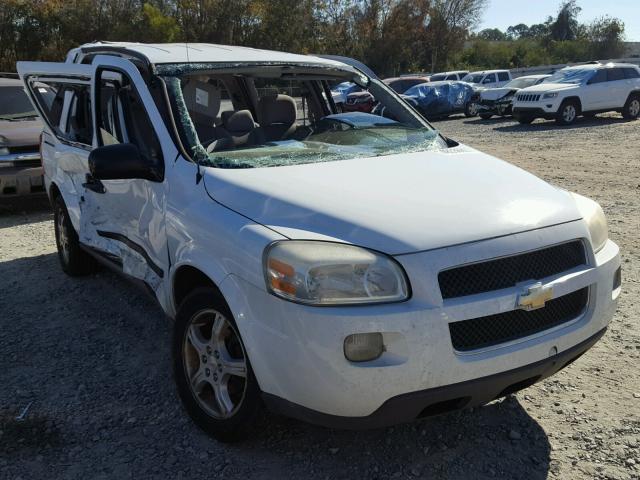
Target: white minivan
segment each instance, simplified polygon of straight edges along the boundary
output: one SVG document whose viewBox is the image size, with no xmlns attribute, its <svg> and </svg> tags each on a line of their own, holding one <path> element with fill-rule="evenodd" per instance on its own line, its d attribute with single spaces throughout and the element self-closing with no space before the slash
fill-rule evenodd
<svg viewBox="0 0 640 480">
<path fill-rule="evenodd" d="M 442 136 L 384 83 L 347 64 L 317 57 L 207 44 L 92 43 L 72 50 L 64 63 L 19 62 L 18 69 L 28 93 L 46 124 L 41 145 L 47 191 L 53 205 L 57 246 L 62 269 L 70 275 L 88 274 L 100 263 L 116 269 L 148 290 L 174 323 L 173 358 L 175 380 L 184 407 L 198 425 L 223 442 L 246 436 L 262 407 L 303 420 L 339 428 L 380 427 L 487 402 L 532 385 L 565 367 L 599 341 L 613 315 L 621 289 L 619 248 L 608 237 L 606 219 L 598 203 L 549 184 L 520 169 Z M 384 106 L 385 117 L 362 112 L 340 113 L 331 98 L 330 84 L 354 82 Z"/>
</svg>

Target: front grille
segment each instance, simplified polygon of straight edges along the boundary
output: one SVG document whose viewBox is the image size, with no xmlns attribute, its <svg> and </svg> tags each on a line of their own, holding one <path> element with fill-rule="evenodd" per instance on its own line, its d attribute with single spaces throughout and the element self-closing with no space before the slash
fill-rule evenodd
<svg viewBox="0 0 640 480">
<path fill-rule="evenodd" d="M 29 153 L 38 153 L 39 151 L 39 147 L 36 143 L 36 145 L 13 146 L 8 147 L 10 153 L 12 154 Z"/>
<path fill-rule="evenodd" d="M 456 322 L 449 324 L 449 328 L 453 346 L 457 351 L 469 351 L 484 348 L 535 334 L 573 320 L 580 316 L 586 308 L 588 300 L 588 287 L 582 289 L 547 302 L 543 308 L 530 311 L 516 310 L 463 321 Z"/>
<path fill-rule="evenodd" d="M 512 287 L 521 282 L 529 280 L 537 280 L 561 273 L 586 263 L 583 241 L 577 240 L 543 249 L 516 255 L 458 267 L 440 272 L 438 277 L 442 298 L 446 299 L 487 292 Z"/>
<path fill-rule="evenodd" d="M 517 98 L 518 101 L 525 102 L 535 102 L 539 101 L 540 98 L 540 94 L 518 94 L 516 98 Z"/>
</svg>

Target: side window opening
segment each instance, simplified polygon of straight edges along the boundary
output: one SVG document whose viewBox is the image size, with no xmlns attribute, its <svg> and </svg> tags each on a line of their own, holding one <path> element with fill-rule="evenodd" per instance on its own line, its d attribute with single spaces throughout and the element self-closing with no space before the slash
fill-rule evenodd
<svg viewBox="0 0 640 480">
<path fill-rule="evenodd" d="M 93 136 L 92 119 L 90 92 L 89 86 L 77 86 L 71 87 L 71 91 L 69 109 L 64 130 L 65 135 L 68 140 L 86 145 L 91 145 Z"/>
<path fill-rule="evenodd" d="M 125 75 L 108 70 L 101 70 L 98 74 L 98 99 L 97 126 L 99 145 L 110 145 L 124 143 L 131 143 L 137 146 L 142 157 L 161 168 L 163 164 L 161 145 L 142 101 L 135 87 Z"/>
<path fill-rule="evenodd" d="M 610 81 L 616 81 L 625 79 L 625 76 L 623 71 L 619 68 L 611 68 L 607 70 L 607 80 Z"/>
<path fill-rule="evenodd" d="M 605 82 L 607 81 L 607 75 L 605 70 L 601 69 L 597 70 L 596 74 L 592 76 L 588 83 L 591 84 L 595 84 Z"/>
<path fill-rule="evenodd" d="M 499 81 L 507 81 L 509 80 L 509 76 L 507 72 L 500 72 L 499 71 L 498 76 Z"/>
<path fill-rule="evenodd" d="M 91 107 L 90 88 L 89 84 L 35 80 L 28 83 L 46 121 L 53 132 L 59 139 L 88 146 L 92 146 L 93 136 L 92 113 Z"/>
</svg>

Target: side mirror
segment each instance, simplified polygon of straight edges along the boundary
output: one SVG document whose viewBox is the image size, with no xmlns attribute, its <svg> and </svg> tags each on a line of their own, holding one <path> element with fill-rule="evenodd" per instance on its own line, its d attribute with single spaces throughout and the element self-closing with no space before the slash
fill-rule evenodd
<svg viewBox="0 0 640 480">
<path fill-rule="evenodd" d="M 137 146 L 130 143 L 109 145 L 96 148 L 90 152 L 88 160 L 90 173 L 96 180 L 139 179 L 144 179 L 152 181 L 161 181 L 160 176 L 150 162 L 142 157 Z"/>
</svg>

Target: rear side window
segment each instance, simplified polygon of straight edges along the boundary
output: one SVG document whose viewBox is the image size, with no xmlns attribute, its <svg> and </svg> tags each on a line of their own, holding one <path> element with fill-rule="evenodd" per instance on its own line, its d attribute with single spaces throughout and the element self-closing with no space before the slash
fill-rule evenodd
<svg viewBox="0 0 640 480">
<path fill-rule="evenodd" d="M 625 76 L 626 79 L 629 79 L 640 78 L 640 72 L 638 69 L 631 67 L 625 67 L 623 69 Z"/>
<path fill-rule="evenodd" d="M 509 80 L 509 76 L 508 72 L 500 72 L 499 71 L 498 76 L 499 81 L 507 81 Z"/>
<path fill-rule="evenodd" d="M 607 80 L 610 81 L 616 81 L 625 79 L 625 76 L 623 70 L 619 68 L 611 68 L 607 70 Z"/>
<path fill-rule="evenodd" d="M 62 136 L 69 141 L 86 145 L 92 145 L 93 132 L 90 89 L 88 85 L 73 86 L 68 88 L 69 106 L 68 113 L 63 130 Z"/>
<path fill-rule="evenodd" d="M 56 136 L 62 140 L 88 146 L 92 146 L 93 132 L 90 88 L 89 84 L 48 81 L 38 81 L 30 82 L 30 88 L 48 125 Z"/>
<path fill-rule="evenodd" d="M 162 167 L 163 163 L 160 143 L 141 99 L 133 84 L 126 76 L 119 73 L 104 70 L 99 73 L 99 86 L 98 99 L 99 109 L 97 113 L 97 126 L 98 138 L 100 145 L 109 145 L 123 143 L 131 143 L 137 146 L 141 155 L 155 165 Z"/>
</svg>

